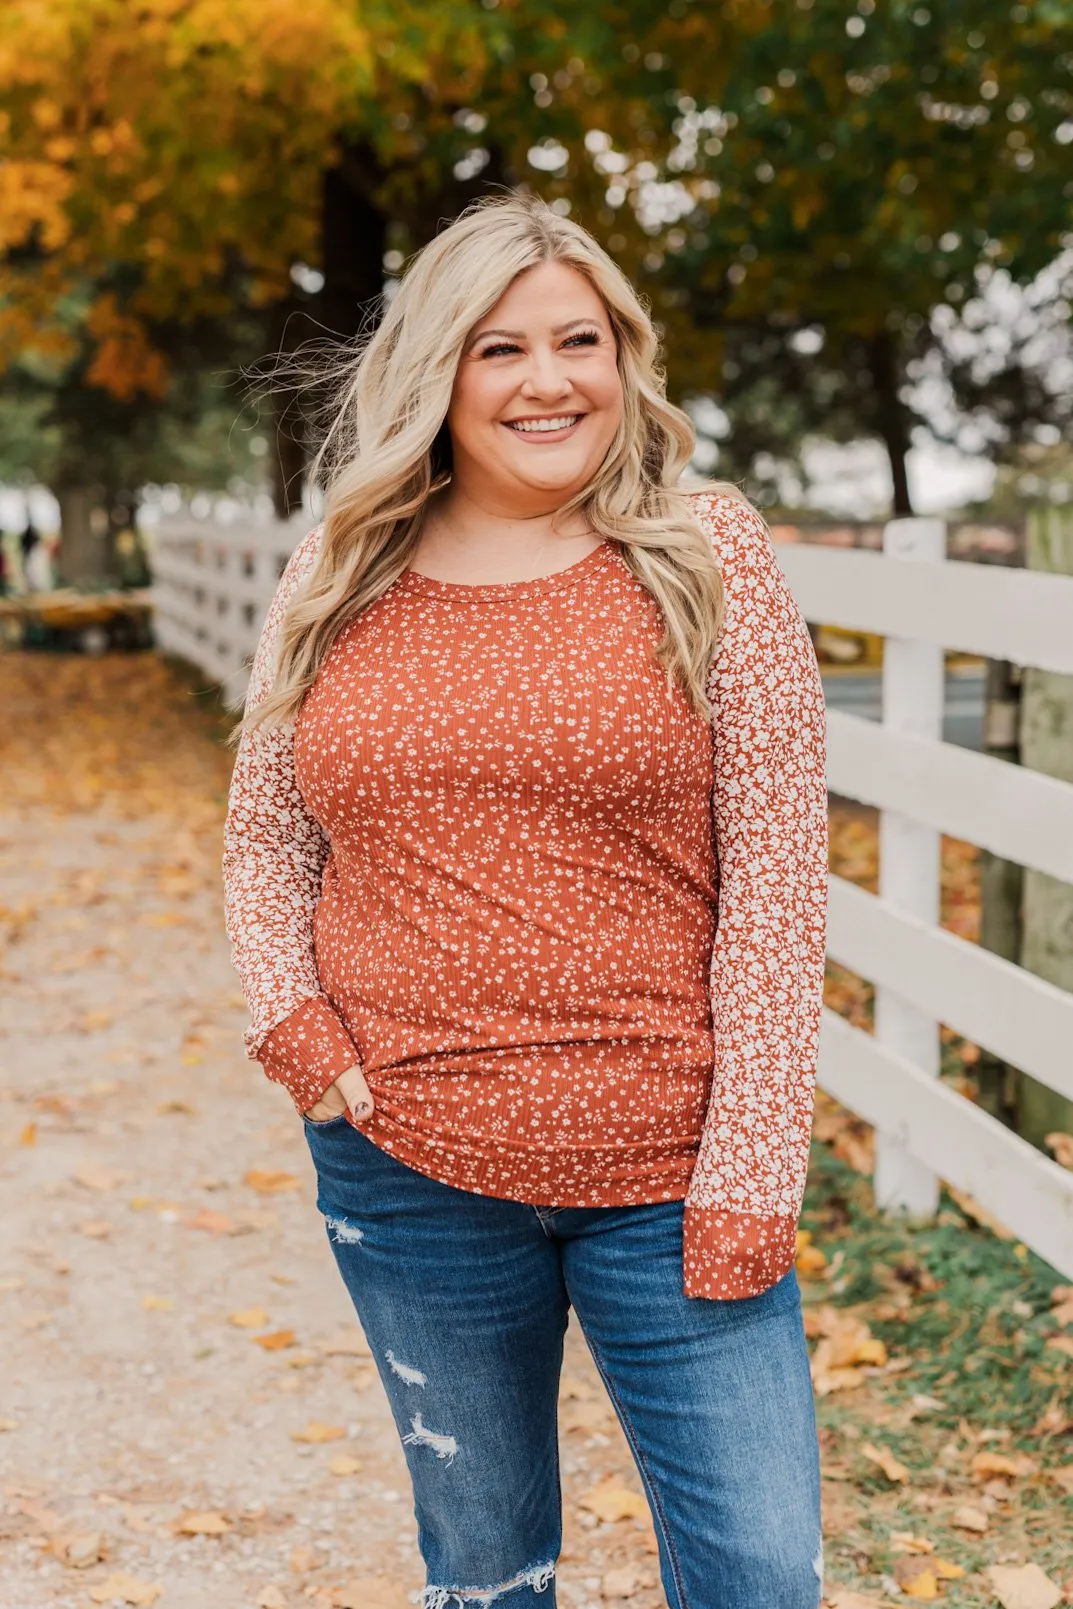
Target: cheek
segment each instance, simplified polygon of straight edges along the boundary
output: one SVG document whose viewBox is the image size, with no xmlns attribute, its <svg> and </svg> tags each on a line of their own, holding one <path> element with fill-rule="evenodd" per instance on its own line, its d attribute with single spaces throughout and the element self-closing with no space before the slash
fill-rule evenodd
<svg viewBox="0 0 1073 1609">
<path fill-rule="evenodd" d="M 486 430 L 491 422 L 496 421 L 510 395 L 510 387 L 490 368 L 468 368 L 457 379 L 447 417 L 448 427 L 453 437 L 463 442 Z"/>
</svg>

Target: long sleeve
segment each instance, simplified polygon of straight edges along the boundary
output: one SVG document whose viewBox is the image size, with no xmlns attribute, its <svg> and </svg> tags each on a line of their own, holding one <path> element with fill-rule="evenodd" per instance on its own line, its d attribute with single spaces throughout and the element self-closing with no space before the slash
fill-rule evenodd
<svg viewBox="0 0 1073 1609">
<path fill-rule="evenodd" d="M 713 813 L 719 876 L 717 927 L 710 974 L 715 1048 L 714 1079 L 702 1137 L 685 1207 L 684 1288 L 688 1296 L 735 1299 L 761 1293 L 787 1273 L 793 1262 L 808 1162 L 821 1019 L 826 931 L 828 818 L 825 773 L 825 708 L 823 688 L 807 628 L 777 562 L 767 528 L 749 504 L 728 496 L 698 494 L 695 508 L 711 536 L 726 590 L 726 625 L 709 676 L 715 759 Z"/>
<path fill-rule="evenodd" d="M 268 731 L 260 728 L 242 734 L 232 777 L 225 828 L 223 861 L 225 924 L 251 1018 L 243 1040 L 249 1057 L 260 1061 L 267 1077 L 286 1086 L 298 1111 L 308 1110 L 345 1069 L 361 1064 L 359 1054 L 319 981 L 313 945 L 313 923 L 329 848 L 324 832 L 305 806 L 295 779 L 293 725 L 288 723 Z M 288 605 L 313 566 L 321 535 L 318 527 L 297 548 L 286 568 L 266 618 L 251 671 L 245 707 L 252 710 L 271 691 L 280 631 Z"/>
</svg>

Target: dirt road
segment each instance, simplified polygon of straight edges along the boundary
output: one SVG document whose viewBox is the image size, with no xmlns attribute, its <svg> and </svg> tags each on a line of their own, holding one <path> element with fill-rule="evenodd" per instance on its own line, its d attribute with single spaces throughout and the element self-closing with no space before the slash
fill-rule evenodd
<svg viewBox="0 0 1073 1609">
<path fill-rule="evenodd" d="M 118 656 L 99 661 L 14 655 L 0 661 L 4 714 L 0 911 L 6 930 L 0 1124 L 0 1289 L 5 1311 L 0 1409 L 2 1609 L 160 1603 L 161 1609 L 405 1608 L 422 1583 L 405 1464 L 378 1380 L 332 1262 L 315 1204 L 311 1162 L 291 1104 L 240 1052 L 244 1013 L 222 929 L 218 859 L 228 763 L 210 716 L 192 711 L 193 696 L 152 657 Z M 567 1541 L 558 1590 L 565 1606 L 600 1604 L 623 1588 L 635 1609 L 662 1604 L 648 1519 L 635 1514 L 641 1487 L 587 1354 L 571 1334 L 563 1402 Z M 623 1518 L 600 1520 L 583 1502 L 602 1482 L 605 1510 Z"/>
</svg>

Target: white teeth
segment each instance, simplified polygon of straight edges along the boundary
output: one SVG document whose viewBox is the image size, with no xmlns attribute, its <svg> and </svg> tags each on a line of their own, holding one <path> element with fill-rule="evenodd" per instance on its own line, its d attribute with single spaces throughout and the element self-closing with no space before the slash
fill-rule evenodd
<svg viewBox="0 0 1073 1609">
<path fill-rule="evenodd" d="M 551 419 L 508 421 L 509 427 L 517 431 L 526 432 L 548 432 L 563 429 L 573 425 L 580 418 L 579 414 Z"/>
</svg>

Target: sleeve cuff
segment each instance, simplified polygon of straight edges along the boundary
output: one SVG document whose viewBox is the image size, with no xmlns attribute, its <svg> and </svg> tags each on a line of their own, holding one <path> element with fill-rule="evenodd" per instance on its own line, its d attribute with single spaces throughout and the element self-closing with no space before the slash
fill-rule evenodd
<svg viewBox="0 0 1073 1609">
<path fill-rule="evenodd" d="M 783 1277 L 794 1264 L 796 1252 L 797 1219 L 786 1216 L 763 1217 L 686 1204 L 684 1217 L 683 1271 L 685 1296 L 713 1299 L 737 1299 L 761 1294 Z"/>
<path fill-rule="evenodd" d="M 309 997 L 271 1031 L 258 1048 L 257 1056 L 268 1078 L 286 1087 L 299 1113 L 304 1113 L 320 1099 L 326 1089 L 348 1068 L 361 1066 L 361 1057 L 338 1016 L 324 995 Z"/>
</svg>

